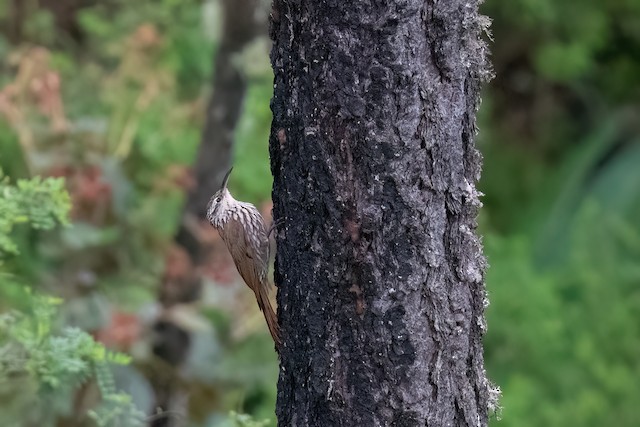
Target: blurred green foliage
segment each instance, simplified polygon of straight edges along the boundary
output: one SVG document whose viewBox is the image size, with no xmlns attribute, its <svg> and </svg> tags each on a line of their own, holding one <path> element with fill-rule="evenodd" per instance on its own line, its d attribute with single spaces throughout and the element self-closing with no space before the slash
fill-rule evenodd
<svg viewBox="0 0 640 427">
<path fill-rule="evenodd" d="M 0 263 L 0 293 L 2 297 L 0 321 L 0 423 L 7 426 L 21 426 L 28 425 L 55 426 L 59 416 L 72 416 L 79 419 L 85 414 L 74 414 L 73 403 L 91 378 L 96 378 L 99 397 L 88 414 L 99 421 L 99 426 L 141 426 L 145 416 L 132 403 L 131 396 L 116 390 L 109 367 L 110 363 L 127 364 L 129 360 L 128 356 L 108 351 L 85 331 L 73 327 L 56 325 L 57 308 L 63 301 L 34 292 L 18 277 L 5 270 Z M 14 187 L 0 172 L 0 256 L 18 255 L 18 250 L 12 239 L 11 231 L 16 224 L 27 223 L 34 229 L 51 230 L 58 224 L 66 224 L 70 203 L 62 179 L 42 179 L 19 180 Z"/>
<path fill-rule="evenodd" d="M 480 188 L 486 195 L 480 221 L 489 263 L 487 283 L 491 304 L 487 313 L 486 361 L 490 377 L 503 389 L 501 426 L 638 425 L 635 404 L 640 398 L 640 325 L 640 47 L 640 0 L 554 2 L 550 0 L 487 1 L 482 10 L 493 19 L 491 48 L 496 77 L 486 88 L 479 116 L 479 145 L 486 159 Z M 50 10 L 30 8 L 19 44 L 0 36 L 0 166 L 13 178 L 43 173 L 66 177 L 73 205 L 73 227 L 42 235 L 17 227 L 11 240 L 22 256 L 6 259 L 5 268 L 66 298 L 61 308 L 68 324 L 93 331 L 108 328 L 115 312 L 144 313 L 155 297 L 154 290 L 164 269 L 163 258 L 177 225 L 184 191 L 181 179 L 192 162 L 201 133 L 221 20 L 216 1 L 182 0 L 106 0 L 78 9 L 75 18 L 83 36 L 76 40 L 58 26 Z M 254 425 L 249 417 L 228 414 L 232 410 L 274 420 L 276 362 L 268 336 L 250 333 L 231 339 L 234 321 L 222 307 L 213 306 L 199 312 L 210 327 L 193 334 L 197 349 L 188 363 L 193 425 L 219 426 Z M 236 131 L 235 168 L 230 184 L 239 198 L 259 204 L 269 200 L 271 185 L 267 147 L 271 114 L 269 108 L 272 80 L 264 37 L 251 45 L 237 60 L 249 84 L 242 117 Z M 127 349 L 137 365 L 147 357 L 139 338 Z M 0 230 L 10 230 L 21 215 L 0 215 Z M 53 216 L 66 202 L 61 199 L 51 206 Z M 1 210 L 17 209 L 21 202 L 16 199 Z M 213 300 L 228 301 L 218 287 Z M 7 21 L 8 9 L 0 7 L 0 17 Z"/>
<path fill-rule="evenodd" d="M 244 414 L 238 414 L 233 410 L 230 415 L 232 421 L 236 427 L 264 427 L 269 424 L 269 420 L 258 421 L 254 420 L 251 416 Z"/>
<path fill-rule="evenodd" d="M 5 177 L 0 169 L 0 255 L 7 253 L 18 254 L 18 249 L 10 237 L 10 233 L 17 224 L 29 223 L 32 228 L 46 230 L 51 229 L 58 223 L 64 224 L 68 221 L 67 216 L 71 206 L 69 197 L 64 188 L 64 181 L 60 179 L 48 179 L 43 181 L 37 177 L 31 180 L 19 179 L 16 186 L 9 185 L 8 177 Z"/>
<path fill-rule="evenodd" d="M 640 165 L 640 0 L 554 2 L 521 0 L 506 2 L 488 0 L 483 11 L 494 19 L 493 60 L 497 76 L 484 93 L 479 142 L 486 159 L 480 188 L 486 195 L 481 221 L 485 235 L 485 249 L 490 265 L 486 278 L 491 304 L 487 313 L 486 361 L 489 374 L 502 388 L 502 420 L 492 424 L 506 426 L 566 426 L 636 425 L 639 419 L 634 402 L 640 399 L 640 363 L 636 356 L 640 348 Z"/>
<path fill-rule="evenodd" d="M 75 331 L 86 330 L 133 356 L 124 380 L 136 406 L 112 388 L 122 380 L 97 382 L 104 392 L 102 404 L 90 413 L 97 425 L 115 425 L 129 407 L 153 411 L 148 381 L 140 373 L 155 363 L 150 355 L 154 334 L 143 333 L 156 303 L 156 291 L 165 267 L 164 258 L 178 224 L 189 172 L 201 135 L 220 29 L 219 9 L 215 1 L 144 0 L 133 2 L 110 0 L 70 10 L 82 36 L 76 37 L 57 23 L 55 9 L 37 8 L 37 2 L 24 3 L 26 13 L 20 42 L 12 45 L 8 37 L 0 37 L 0 50 L 6 49 L 0 61 L 0 166 L 13 178 L 40 174 L 64 177 L 71 197 L 73 226 L 54 233 L 38 234 L 20 229 L 12 240 L 23 255 L 9 259 L 5 266 L 28 282 L 64 297 L 59 319 Z M 229 412 L 249 412 L 258 420 L 274 418 L 277 361 L 268 337 L 262 331 L 258 310 L 237 338 L 228 310 L 247 310 L 242 301 L 230 300 L 225 290 L 221 289 L 206 302 L 183 313 L 186 329 L 192 329 L 192 348 L 185 368 L 185 391 L 191 395 L 189 413 L 157 414 L 153 417 L 186 417 L 203 425 L 257 426 L 271 424 Z M 271 177 L 266 155 L 270 119 L 269 100 L 272 82 L 266 39 L 261 39 L 236 58 L 248 81 L 246 108 L 237 129 L 236 170 L 231 183 L 239 197 L 261 205 L 269 197 Z M 59 394 L 60 404 L 73 405 L 72 394 Z M 9 9 L 0 9 L 0 20 L 10 23 Z M 64 412 L 48 414 L 52 422 Z M 34 420 L 45 415 L 33 413 Z M 21 219 L 12 214 L 6 218 Z"/>
</svg>

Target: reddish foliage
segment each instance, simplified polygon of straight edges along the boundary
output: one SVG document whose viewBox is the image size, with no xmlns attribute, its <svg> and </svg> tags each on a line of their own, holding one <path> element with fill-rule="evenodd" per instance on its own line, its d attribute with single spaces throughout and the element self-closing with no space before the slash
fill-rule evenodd
<svg viewBox="0 0 640 427">
<path fill-rule="evenodd" d="M 239 277 L 230 255 L 228 253 L 220 251 L 212 252 L 208 262 L 203 265 L 200 270 L 203 275 L 209 278 L 218 284 L 223 285 L 230 285 L 235 283 Z"/>
<path fill-rule="evenodd" d="M 209 278 L 215 282 L 221 284 L 233 284 L 237 279 L 237 273 L 231 257 L 227 249 L 218 232 L 206 221 L 199 222 L 199 230 L 198 234 L 203 249 L 204 259 L 200 266 L 199 270 L 202 275 Z"/>
<path fill-rule="evenodd" d="M 95 165 L 74 166 L 72 165 L 59 165 L 49 169 L 48 176 L 66 177 L 67 187 L 72 200 L 72 210 L 71 215 L 73 219 L 88 221 L 94 223 L 100 223 L 105 217 L 112 200 L 112 189 L 110 184 L 102 179 L 102 171 L 99 166 Z"/>
<path fill-rule="evenodd" d="M 173 245 L 168 252 L 166 258 L 164 277 L 164 281 L 171 281 L 185 279 L 193 274 L 193 264 L 187 252 L 181 247 L 177 245 Z"/>
<path fill-rule="evenodd" d="M 154 25 L 149 23 L 146 23 L 139 26 L 131 37 L 131 41 L 135 47 L 145 50 L 148 49 L 152 49 L 156 47 L 162 43 L 162 38 L 160 34 Z"/>
<path fill-rule="evenodd" d="M 132 314 L 114 311 L 111 316 L 110 324 L 106 327 L 98 331 L 94 334 L 95 338 L 109 348 L 125 351 L 129 350 L 132 344 L 140 338 L 142 329 L 138 317 Z"/>
<path fill-rule="evenodd" d="M 167 168 L 167 175 L 172 183 L 179 188 L 181 188 L 188 191 L 193 189 L 196 187 L 196 183 L 195 178 L 193 174 L 192 168 L 186 166 L 180 165 L 172 165 Z"/>
<path fill-rule="evenodd" d="M 260 207 L 260 212 L 263 217 L 264 218 L 267 229 L 272 225 L 270 225 L 272 221 L 272 215 L 273 201 L 269 200 L 263 203 Z"/>
</svg>

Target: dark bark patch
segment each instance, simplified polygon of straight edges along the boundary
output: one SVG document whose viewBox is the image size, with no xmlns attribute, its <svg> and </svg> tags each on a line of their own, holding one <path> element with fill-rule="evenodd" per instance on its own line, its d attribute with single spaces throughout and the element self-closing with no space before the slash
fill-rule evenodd
<svg viewBox="0 0 640 427">
<path fill-rule="evenodd" d="M 415 427 L 420 426 L 419 418 L 417 413 L 413 411 L 396 411 L 393 416 L 391 423 L 391 427 Z"/>
</svg>

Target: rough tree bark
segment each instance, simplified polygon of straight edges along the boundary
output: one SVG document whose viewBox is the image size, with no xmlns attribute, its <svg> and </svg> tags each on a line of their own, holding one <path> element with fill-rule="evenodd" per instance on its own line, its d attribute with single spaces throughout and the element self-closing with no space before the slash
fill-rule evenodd
<svg viewBox="0 0 640 427">
<path fill-rule="evenodd" d="M 206 237 L 216 233 L 206 221 L 206 207 L 210 197 L 219 189 L 224 175 L 231 164 L 234 132 L 240 116 L 247 85 L 242 73 L 232 61 L 233 56 L 238 54 L 257 36 L 265 33 L 265 23 L 257 20 L 257 11 L 260 0 L 222 0 L 222 8 L 224 29 L 216 55 L 213 76 L 213 92 L 207 107 L 205 125 L 194 168 L 195 185 L 188 195 L 175 239 L 175 245 L 167 257 L 165 273 L 160 287 L 158 299 L 166 311 L 178 304 L 191 303 L 199 298 L 202 286 L 202 267 L 211 264 L 215 255 L 227 250 L 219 239 L 214 242 Z M 159 362 L 148 373 L 155 391 L 156 399 L 154 409 L 184 413 L 184 408 L 175 408 L 185 401 L 181 397 L 180 382 L 180 369 L 188 355 L 191 340 L 189 333 L 164 316 L 160 317 L 153 327 L 155 334 L 153 351 Z M 156 427 L 176 425 L 178 421 L 173 416 L 155 417 L 151 425 Z"/>
<path fill-rule="evenodd" d="M 284 220 L 277 234 L 276 280 L 283 340 L 276 412 L 281 426 L 487 426 L 489 410 L 499 394 L 486 378 L 483 361 L 484 308 L 487 302 L 483 283 L 485 264 L 480 241 L 475 232 L 480 193 L 474 188 L 480 174 L 481 157 L 474 146 L 475 118 L 481 81 L 488 76 L 485 47 L 480 37 L 487 21 L 478 14 L 478 0 L 427 1 L 423 0 L 361 1 L 274 0 L 270 33 L 274 41 L 271 58 L 275 76 L 270 146 L 275 220 Z"/>
</svg>

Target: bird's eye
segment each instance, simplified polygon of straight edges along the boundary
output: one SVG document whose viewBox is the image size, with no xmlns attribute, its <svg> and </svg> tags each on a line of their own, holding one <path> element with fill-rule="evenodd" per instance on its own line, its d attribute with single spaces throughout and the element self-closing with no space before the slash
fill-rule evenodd
<svg viewBox="0 0 640 427">
<path fill-rule="evenodd" d="M 220 199 L 222 198 L 218 197 L 215 199 L 216 203 L 218 203 L 222 200 Z"/>
</svg>

